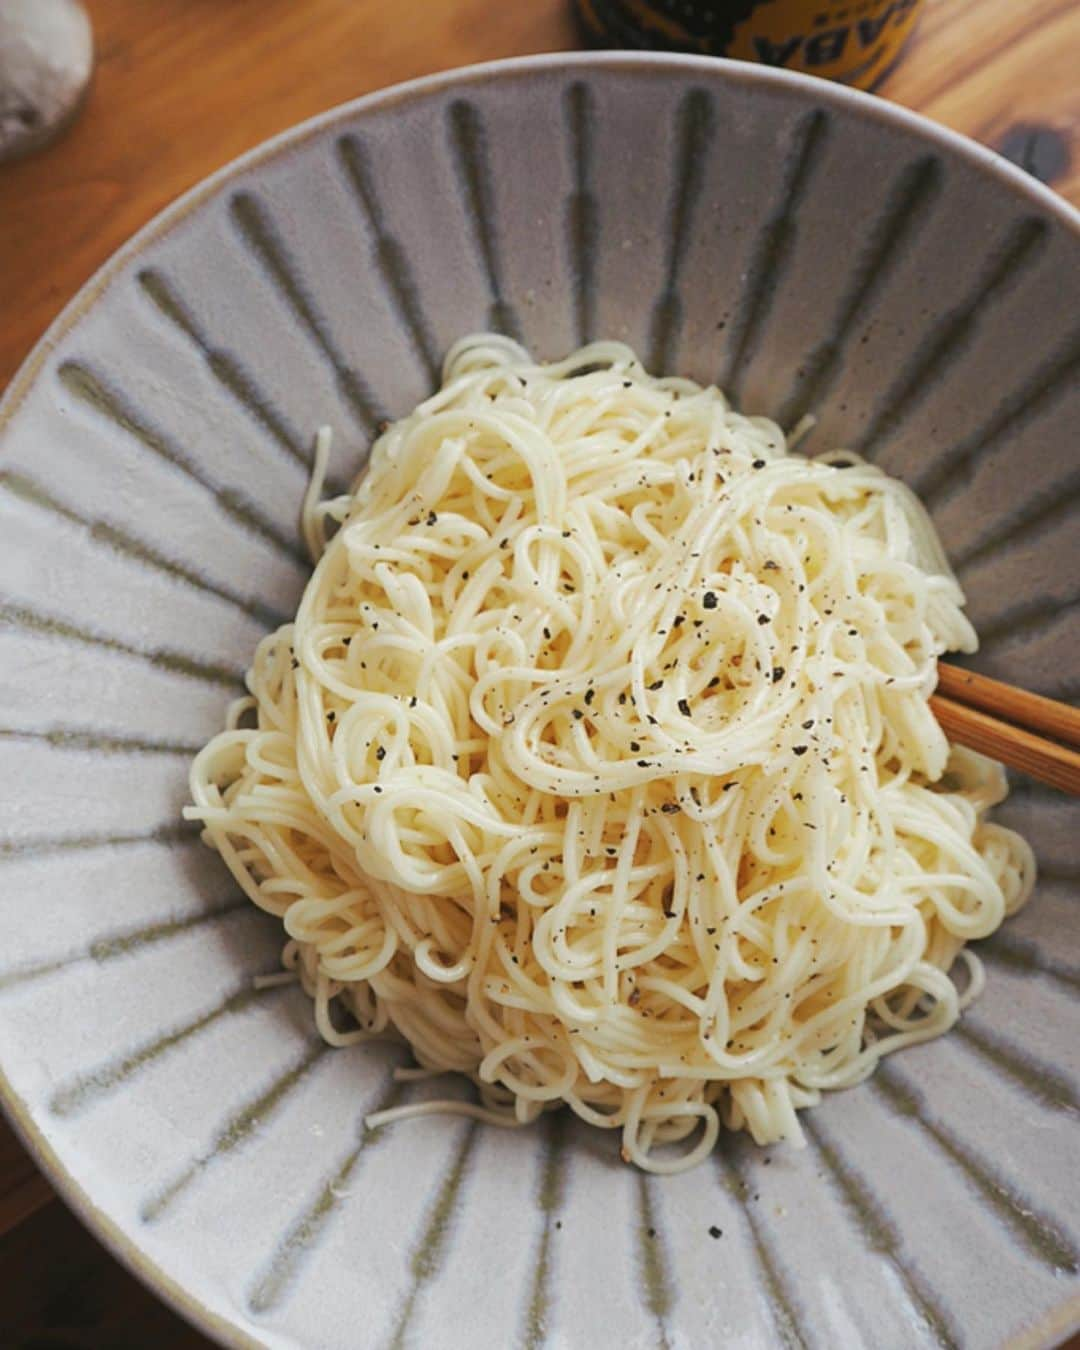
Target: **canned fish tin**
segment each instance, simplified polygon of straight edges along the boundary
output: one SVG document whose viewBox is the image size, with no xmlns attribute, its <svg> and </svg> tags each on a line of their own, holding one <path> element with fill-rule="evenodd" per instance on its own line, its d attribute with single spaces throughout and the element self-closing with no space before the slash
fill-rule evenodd
<svg viewBox="0 0 1080 1350">
<path fill-rule="evenodd" d="M 830 78 L 865 88 L 872 87 L 893 67 L 915 24 L 922 0 L 576 0 L 578 15 L 587 41 L 592 45 L 681 51 L 751 60 Z"/>
</svg>

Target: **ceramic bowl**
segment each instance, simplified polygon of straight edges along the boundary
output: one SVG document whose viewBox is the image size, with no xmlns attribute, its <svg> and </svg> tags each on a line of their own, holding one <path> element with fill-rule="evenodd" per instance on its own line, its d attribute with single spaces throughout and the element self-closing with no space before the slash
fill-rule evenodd
<svg viewBox="0 0 1080 1350">
<path fill-rule="evenodd" d="M 1080 816 L 1066 799 L 1021 783 L 1004 815 L 1035 842 L 1042 874 L 1033 904 L 984 948 L 989 988 L 954 1034 L 896 1058 L 866 1086 L 834 1096 L 808 1117 L 809 1147 L 763 1151 L 730 1139 L 696 1172 L 659 1180 L 620 1164 L 616 1138 L 556 1116 L 521 1134 L 431 1117 L 364 1134 L 361 1121 L 377 1102 L 446 1089 L 391 1083 L 395 1049 L 324 1050 L 297 990 L 252 986 L 278 963 L 278 927 L 239 898 L 219 861 L 180 821 L 189 755 L 219 726 L 259 635 L 294 608 L 307 572 L 296 529 L 315 427 L 333 425 L 337 478 L 356 470 L 376 428 L 429 391 L 449 342 L 472 329 L 502 328 L 549 358 L 602 334 L 634 343 L 650 367 L 720 382 L 747 409 L 816 422 L 809 447 L 850 445 L 914 485 L 930 505 L 969 595 L 985 671 L 1064 698 L 1079 692 L 1076 426 L 1080 423 L 1080 233 L 1075 212 L 1000 159 L 888 104 L 804 78 L 709 60 L 612 55 L 521 60 L 434 77 L 332 111 L 245 156 L 156 219 L 84 289 L 29 359 L 0 411 L 0 1089 L 13 1120 L 68 1202 L 120 1256 L 192 1320 L 228 1345 L 448 1349 L 749 1346 L 1044 1346 L 1080 1319 L 1080 1158 L 1078 1148 L 1080 909 L 1070 892 L 1080 867 Z"/>
</svg>

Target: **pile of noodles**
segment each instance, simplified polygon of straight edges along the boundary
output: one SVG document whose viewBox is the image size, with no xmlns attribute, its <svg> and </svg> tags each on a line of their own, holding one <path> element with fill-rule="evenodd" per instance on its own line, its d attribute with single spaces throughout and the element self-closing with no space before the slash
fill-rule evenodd
<svg viewBox="0 0 1080 1350">
<path fill-rule="evenodd" d="M 721 1122 L 762 1142 L 801 1137 L 795 1111 L 869 1074 L 883 1053 L 944 1033 L 982 981 L 970 956 L 962 997 L 949 974 L 966 941 L 990 934 L 1030 893 L 1034 865 L 1025 843 L 984 816 L 1005 791 L 998 767 L 948 745 L 928 706 L 939 653 L 976 647 L 959 590 L 925 513 L 906 487 L 850 456 L 803 458 L 770 421 L 735 414 L 717 389 L 648 375 L 624 345 L 598 342 L 553 365 L 538 365 L 509 340 L 482 335 L 453 348 L 441 390 L 380 437 L 353 494 L 306 508 L 305 529 L 319 560 L 294 620 L 259 644 L 244 699 L 192 767 L 190 810 L 254 903 L 280 918 L 324 1036 L 339 1043 L 397 1033 L 424 1068 L 468 1074 L 483 1102 L 455 1107 L 504 1123 L 523 1123 L 564 1102 L 588 1122 L 622 1131 L 623 1156 L 655 1171 L 691 1165 L 712 1148 Z"/>
</svg>

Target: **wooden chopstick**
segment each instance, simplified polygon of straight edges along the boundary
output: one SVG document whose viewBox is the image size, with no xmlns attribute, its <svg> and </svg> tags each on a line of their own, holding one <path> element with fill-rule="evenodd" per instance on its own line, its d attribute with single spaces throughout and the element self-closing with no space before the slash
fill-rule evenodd
<svg viewBox="0 0 1080 1350">
<path fill-rule="evenodd" d="M 966 704 L 1031 731 L 1080 748 L 1080 709 L 1058 701 L 1040 696 L 1014 686 L 944 662 L 939 662 L 937 693 L 953 701 Z"/>
<path fill-rule="evenodd" d="M 1080 796 L 1080 712 L 1072 707 L 940 662 L 938 691 L 930 700 L 930 706 L 949 739 L 1071 794 Z M 1050 740 L 1039 731 L 1055 736 L 1057 740 Z"/>
</svg>

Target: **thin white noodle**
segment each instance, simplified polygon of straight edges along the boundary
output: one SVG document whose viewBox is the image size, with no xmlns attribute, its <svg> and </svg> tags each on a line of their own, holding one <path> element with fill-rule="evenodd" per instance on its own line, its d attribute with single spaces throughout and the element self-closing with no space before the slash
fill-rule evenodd
<svg viewBox="0 0 1080 1350">
<path fill-rule="evenodd" d="M 325 482 L 332 439 L 331 427 L 325 426 L 320 428 L 316 436 L 313 453 L 312 471 L 302 504 L 301 513 L 301 529 L 308 551 L 313 563 L 317 562 L 326 547 L 325 533 L 318 508 Z"/>
<path fill-rule="evenodd" d="M 392 1077 L 395 1082 L 427 1081 L 433 1078 L 442 1076 L 448 1071 L 439 1069 L 431 1069 L 400 1067 L 393 1070 Z"/>
<path fill-rule="evenodd" d="M 503 1128 L 520 1128 L 523 1123 L 504 1113 L 485 1108 L 473 1103 L 454 1100 L 442 1100 L 390 1108 L 369 1114 L 364 1119 L 365 1128 L 372 1130 L 395 1121 L 429 1115 L 453 1115 L 466 1117 Z"/>
<path fill-rule="evenodd" d="M 792 452 L 774 423 L 733 412 L 717 389 L 648 376 L 627 346 L 603 341 L 543 366 L 508 339 L 483 335 L 459 342 L 448 355 L 442 389 L 380 437 L 353 494 L 320 504 L 330 433 L 318 433 L 302 531 L 318 562 L 295 619 L 259 644 L 244 699 L 192 766 L 190 808 L 252 901 L 284 921 L 287 966 L 314 1001 L 317 1027 L 332 1044 L 404 1037 L 421 1067 L 400 1077 L 462 1071 L 479 1086 L 482 1104 L 426 1102 L 374 1114 L 375 1123 L 442 1110 L 515 1125 L 565 1103 L 590 1123 L 622 1131 L 622 1157 L 657 1172 L 692 1165 L 710 1150 L 721 1123 L 765 1142 L 801 1139 L 797 1111 L 867 1076 L 884 1053 L 944 1033 L 983 986 L 981 966 L 970 957 L 963 995 L 947 975 L 966 942 L 989 934 L 1031 894 L 1034 862 L 1024 841 L 984 817 L 1006 790 L 999 767 L 947 744 L 927 705 L 941 652 L 976 648 L 960 590 L 925 512 L 908 489 L 846 451 L 814 460 Z"/>
</svg>

